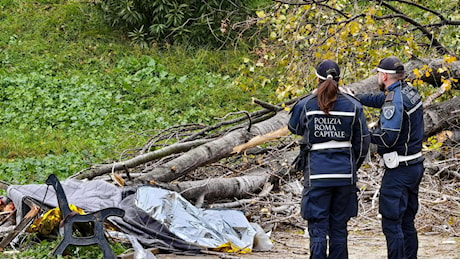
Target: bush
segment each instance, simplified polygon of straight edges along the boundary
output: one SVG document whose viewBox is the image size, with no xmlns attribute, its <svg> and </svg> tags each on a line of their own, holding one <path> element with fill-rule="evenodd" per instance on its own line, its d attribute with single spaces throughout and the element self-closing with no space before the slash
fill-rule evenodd
<svg viewBox="0 0 460 260">
<path fill-rule="evenodd" d="M 254 1 L 233 0 L 235 1 L 221 0 L 204 1 L 198 0 L 100 0 L 96 3 L 102 9 L 105 14 L 105 19 L 113 26 L 125 29 L 133 42 L 143 47 L 147 47 L 150 42 L 167 42 L 171 43 L 176 42 L 198 44 L 209 44 L 219 46 L 224 45 L 237 37 L 235 30 L 231 28 L 234 24 L 245 20 L 254 13 L 254 9 L 262 5 L 269 3 L 270 1 L 252 0 Z"/>
</svg>

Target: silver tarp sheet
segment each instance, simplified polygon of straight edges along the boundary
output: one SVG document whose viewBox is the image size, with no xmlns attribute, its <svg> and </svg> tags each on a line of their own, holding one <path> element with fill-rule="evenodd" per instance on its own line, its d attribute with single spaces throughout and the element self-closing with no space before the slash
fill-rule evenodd
<svg viewBox="0 0 460 260">
<path fill-rule="evenodd" d="M 146 212 L 153 218 L 159 221 L 169 229 L 174 234 L 186 241 L 210 248 L 216 248 L 229 242 L 238 248 L 245 248 L 252 249 L 254 238 L 256 232 L 242 212 L 234 210 L 224 209 L 209 209 L 203 210 L 197 208 L 187 201 L 179 194 L 175 192 L 154 187 L 144 186 L 137 189 L 135 202 L 136 206 Z"/>
<path fill-rule="evenodd" d="M 252 249 L 256 231 L 247 220 L 242 212 L 228 209 L 198 209 L 182 197 L 178 193 L 150 186 L 132 187 L 127 191 L 107 182 L 98 180 L 84 181 L 70 179 L 61 182 L 69 203 L 77 206 L 89 213 L 109 207 L 118 207 L 126 211 L 123 219 L 117 217 L 109 218 L 112 222 L 116 224 L 126 233 L 136 236 L 144 246 L 155 246 L 167 250 L 173 249 L 184 250 L 198 250 L 202 248 L 215 248 L 229 242 L 235 247 Z M 57 199 L 53 188 L 44 184 L 32 184 L 28 185 L 11 185 L 7 191 L 7 196 L 13 200 L 17 209 L 17 223 L 22 219 L 29 209 L 22 201 L 26 196 L 51 207 L 57 207 Z"/>
</svg>

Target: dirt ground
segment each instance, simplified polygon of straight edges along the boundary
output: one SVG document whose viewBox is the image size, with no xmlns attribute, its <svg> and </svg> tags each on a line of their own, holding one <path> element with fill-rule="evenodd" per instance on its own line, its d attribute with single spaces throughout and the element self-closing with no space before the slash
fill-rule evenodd
<svg viewBox="0 0 460 260">
<path fill-rule="evenodd" d="M 446 237 L 439 235 L 427 235 L 419 234 L 419 247 L 418 258 L 424 259 L 429 258 L 440 258 L 455 259 L 460 258 L 460 238 L 456 237 Z M 381 234 L 373 235 L 354 234 L 350 231 L 348 243 L 349 253 L 349 258 L 356 259 L 383 259 L 387 258 L 386 245 L 385 237 Z M 274 245 L 273 250 L 264 256 L 268 258 L 309 258 L 309 240 L 301 234 L 297 234 L 290 232 L 277 232 L 273 234 Z"/>
<path fill-rule="evenodd" d="M 179 258 L 183 259 L 190 258 L 204 258 L 209 259 L 226 258 L 230 259 L 234 258 L 251 259 L 304 259 L 309 258 L 309 248 L 308 250 L 309 240 L 302 233 L 296 230 L 284 230 L 280 231 L 274 231 L 271 236 L 274 245 L 270 252 L 253 252 L 249 254 L 241 254 L 217 253 L 213 255 L 185 256 L 170 254 L 160 254 L 155 256 L 160 259 L 170 259 Z M 460 237 L 451 237 L 438 234 L 419 234 L 419 245 L 418 258 L 423 259 L 460 259 Z M 381 234 L 356 234 L 350 232 L 348 241 L 349 253 L 349 258 L 354 259 L 383 259 L 387 258 L 385 237 Z"/>
</svg>

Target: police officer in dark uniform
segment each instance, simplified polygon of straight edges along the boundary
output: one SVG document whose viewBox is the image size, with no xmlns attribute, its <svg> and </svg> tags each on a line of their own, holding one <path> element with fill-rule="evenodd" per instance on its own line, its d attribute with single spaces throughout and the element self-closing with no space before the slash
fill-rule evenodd
<svg viewBox="0 0 460 260">
<path fill-rule="evenodd" d="M 350 218 L 357 215 L 358 207 L 357 203 L 356 172 L 364 160 L 369 148 L 369 135 L 361 104 L 352 96 L 340 92 L 338 86 L 340 70 L 336 62 L 329 60 L 324 60 L 316 67 L 316 73 L 319 82 L 318 89 L 312 94 L 302 99 L 294 106 L 288 127 L 292 133 L 302 136 L 301 151 L 297 159 L 297 165 L 304 173 L 304 187 L 301 205 L 301 216 L 308 221 L 308 229 L 310 237 L 310 258 L 348 258 L 347 239 L 347 223 Z M 327 254 L 327 235 L 329 239 L 329 254 Z"/>
<path fill-rule="evenodd" d="M 378 94 L 362 94 L 357 96 L 363 105 L 382 109 L 378 124 L 375 129 L 370 130 L 371 142 L 378 145 L 378 153 L 382 156 L 385 166 L 385 171 L 380 190 L 379 211 L 382 216 L 382 228 L 386 237 L 388 254 L 388 258 L 417 258 L 418 243 L 417 232 L 414 226 L 414 221 L 418 208 L 418 198 L 419 186 L 424 171 L 423 158 L 421 151 L 424 136 L 423 111 L 421 97 L 418 91 L 404 81 L 405 75 L 404 66 L 397 57 L 391 56 L 381 60 L 375 70 L 378 74 L 378 84 L 382 92 Z"/>
</svg>

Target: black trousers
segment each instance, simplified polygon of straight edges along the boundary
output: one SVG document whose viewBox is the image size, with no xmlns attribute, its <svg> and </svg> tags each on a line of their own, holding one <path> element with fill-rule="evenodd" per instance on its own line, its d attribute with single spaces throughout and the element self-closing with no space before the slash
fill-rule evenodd
<svg viewBox="0 0 460 260">
<path fill-rule="evenodd" d="M 419 207 L 418 200 L 419 186 L 423 175 L 424 169 L 423 162 L 407 166 L 402 166 L 392 169 L 386 169 L 383 177 L 380 191 L 379 206 L 379 211 L 382 216 L 382 229 L 387 241 L 387 246 L 388 258 L 395 259 L 400 259 L 409 258 L 413 259 L 417 258 L 418 244 L 418 239 L 417 232 L 414 225 L 414 220 Z"/>
<path fill-rule="evenodd" d="M 303 194 L 301 208 L 301 213 L 304 219 L 308 220 L 308 229 L 310 237 L 310 258 L 323 259 L 327 258 L 340 259 L 348 258 L 347 238 L 348 234 L 347 227 L 347 223 L 352 216 L 356 216 L 357 212 L 357 190 L 355 185 L 347 185 L 349 186 L 327 187 L 309 187 L 304 189 Z M 327 252 L 327 242 L 329 242 L 329 255 Z M 329 241 L 326 240 L 328 235 Z"/>
</svg>

